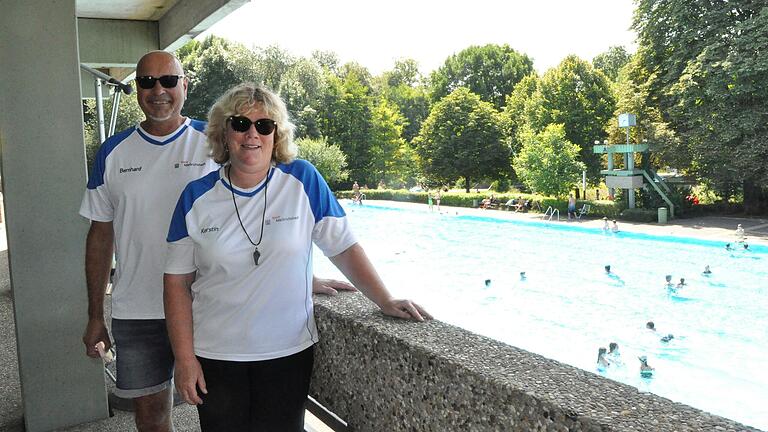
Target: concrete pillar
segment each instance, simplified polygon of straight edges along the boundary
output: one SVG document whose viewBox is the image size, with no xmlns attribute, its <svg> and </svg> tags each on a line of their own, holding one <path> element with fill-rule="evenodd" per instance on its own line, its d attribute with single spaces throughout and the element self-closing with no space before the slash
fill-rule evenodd
<svg viewBox="0 0 768 432">
<path fill-rule="evenodd" d="M 100 361 L 86 358 L 81 339 L 87 316 L 87 305 L 84 272 L 84 244 L 88 223 L 77 214 L 86 179 L 75 0 L 26 0 L 0 2 L 0 105 L 0 143 L 2 150 L 2 176 L 9 250 L 10 271 L 18 349 L 19 370 L 26 430 L 30 432 L 53 430 L 108 416 L 103 368 Z"/>
</svg>

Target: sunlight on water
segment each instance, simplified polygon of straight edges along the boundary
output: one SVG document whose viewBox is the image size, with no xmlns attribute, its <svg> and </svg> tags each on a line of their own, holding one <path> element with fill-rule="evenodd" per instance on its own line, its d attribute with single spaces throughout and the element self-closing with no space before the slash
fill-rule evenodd
<svg viewBox="0 0 768 432">
<path fill-rule="evenodd" d="M 663 237 L 625 232 L 613 234 L 575 224 L 563 224 L 432 213 L 424 208 L 388 208 L 386 201 L 354 207 L 347 202 L 343 203 L 354 231 L 389 288 L 396 296 L 412 298 L 424 306 L 438 319 L 594 373 L 598 348 L 613 342 L 619 343 L 623 365 L 612 364 L 603 376 L 759 428 L 768 429 L 768 247 L 751 245 L 752 251 L 725 251 L 723 242 L 676 237 Z M 316 275 L 341 277 L 340 273 L 316 250 L 315 269 Z M 649 364 L 656 368 L 654 378 L 646 379 L 639 376 L 638 355 L 647 355 Z M 684 276 L 688 285 L 672 296 L 665 287 L 665 274 L 672 274 L 674 283 Z M 659 336 L 645 329 L 646 321 L 655 321 Z M 660 342 L 659 337 L 670 332 L 676 337 L 669 343 Z M 614 277 L 608 277 L 603 268 L 610 263 Z M 709 264 L 713 273 L 707 277 L 701 272 Z M 521 280 L 519 272 L 526 271 L 526 280 Z"/>
</svg>

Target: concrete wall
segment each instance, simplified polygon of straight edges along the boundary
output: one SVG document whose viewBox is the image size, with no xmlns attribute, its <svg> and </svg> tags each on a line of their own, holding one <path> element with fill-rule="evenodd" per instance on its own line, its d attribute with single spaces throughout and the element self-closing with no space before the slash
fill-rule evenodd
<svg viewBox="0 0 768 432">
<path fill-rule="evenodd" d="M 748 427 L 654 395 L 640 393 L 636 389 L 438 321 L 423 323 L 406 322 L 385 317 L 360 294 L 343 293 L 332 298 L 315 296 L 316 314 L 320 335 L 310 395 L 350 424 L 353 431 L 612 431 L 758 431 Z"/>
<path fill-rule="evenodd" d="M 2 176 L 19 364 L 26 430 L 31 432 L 49 430 L 108 416 L 102 363 L 85 357 L 81 338 L 87 316 L 84 273 L 84 240 L 88 223 L 77 215 L 86 179 L 84 158 L 75 0 L 3 1 L 0 16 L 0 58 L 2 62 L 0 69 L 0 145 L 2 149 Z"/>
</svg>

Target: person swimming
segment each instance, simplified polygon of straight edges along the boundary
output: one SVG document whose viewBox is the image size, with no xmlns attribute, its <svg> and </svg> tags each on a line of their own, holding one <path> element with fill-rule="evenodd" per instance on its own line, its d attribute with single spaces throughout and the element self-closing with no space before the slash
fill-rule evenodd
<svg viewBox="0 0 768 432">
<path fill-rule="evenodd" d="M 746 243 L 744 243 L 743 246 L 744 250 L 749 250 L 749 245 Z"/>
<path fill-rule="evenodd" d="M 486 279 L 484 282 L 486 287 L 490 287 L 491 283 L 491 279 Z"/>
<path fill-rule="evenodd" d="M 680 289 L 687 285 L 685 281 L 685 278 L 680 278 L 680 282 L 676 285 L 676 289 Z"/>
<path fill-rule="evenodd" d="M 731 243 L 727 243 L 725 246 L 725 249 L 729 251 L 733 250 L 732 246 L 731 248 Z"/>
<path fill-rule="evenodd" d="M 600 347 L 598 351 L 597 366 L 598 371 L 604 371 L 609 367 L 611 363 L 610 362 L 606 357 L 606 353 L 607 351 L 605 347 Z"/>
<path fill-rule="evenodd" d="M 611 364 L 621 365 L 620 353 L 618 344 L 615 342 L 609 342 L 609 349 L 606 357 Z"/>
<path fill-rule="evenodd" d="M 604 224 L 603 229 L 603 231 L 607 231 L 606 232 L 610 230 L 608 219 L 607 217 L 603 217 Z"/>
<path fill-rule="evenodd" d="M 648 321 L 646 324 L 646 329 L 655 333 L 656 335 L 657 330 L 653 321 Z M 670 333 L 660 338 L 661 343 L 662 342 L 667 343 L 674 339 L 674 335 Z"/>
<path fill-rule="evenodd" d="M 709 265 L 705 265 L 705 268 L 703 272 L 703 275 L 710 275 L 712 272 Z"/>
<path fill-rule="evenodd" d="M 523 281 L 521 280 L 526 280 L 527 276 L 526 278 L 526 273 L 525 271 L 521 271 L 520 274 L 520 280 Z"/>
<path fill-rule="evenodd" d="M 640 363 L 640 373 L 641 377 L 646 378 L 650 378 L 653 376 L 655 369 L 649 365 L 647 360 L 647 356 L 643 355 L 638 357 Z"/>
<path fill-rule="evenodd" d="M 666 283 L 665 286 L 668 288 L 672 288 L 674 284 L 672 282 L 672 275 L 665 275 L 665 279 Z"/>
<path fill-rule="evenodd" d="M 620 232 L 618 227 L 616 219 L 612 220 L 612 224 L 611 231 L 614 233 Z"/>
</svg>

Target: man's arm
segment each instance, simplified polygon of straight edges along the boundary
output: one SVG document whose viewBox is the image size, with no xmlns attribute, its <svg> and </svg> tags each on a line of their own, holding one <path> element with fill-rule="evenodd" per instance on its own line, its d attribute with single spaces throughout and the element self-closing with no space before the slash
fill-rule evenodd
<svg viewBox="0 0 768 432">
<path fill-rule="evenodd" d="M 95 346 L 100 341 L 104 342 L 105 350 L 109 349 L 111 345 L 104 318 L 104 298 L 112 263 L 114 240 L 113 222 L 102 222 L 92 221 L 86 240 L 85 270 L 88 296 L 88 323 L 83 335 L 83 339 L 86 349 L 86 354 L 91 357 L 98 358 L 99 354 Z"/>
</svg>

